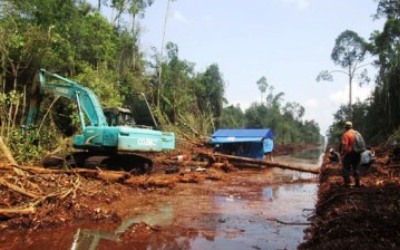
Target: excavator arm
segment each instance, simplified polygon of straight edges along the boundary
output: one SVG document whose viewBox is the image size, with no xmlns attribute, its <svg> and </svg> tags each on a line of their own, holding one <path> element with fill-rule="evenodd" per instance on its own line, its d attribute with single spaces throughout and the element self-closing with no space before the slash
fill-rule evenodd
<svg viewBox="0 0 400 250">
<path fill-rule="evenodd" d="M 85 113 L 90 126 L 101 127 L 108 126 L 107 121 L 100 103 L 97 97 L 90 89 L 86 88 L 71 80 L 49 72 L 43 69 L 39 70 L 39 77 L 40 87 L 38 92 L 39 94 L 34 98 L 40 98 L 45 92 L 53 95 L 65 97 L 77 103 L 78 109 L 82 130 L 84 130 L 86 126 Z M 27 127 L 31 126 L 36 116 L 39 109 L 37 100 L 31 105 L 26 122 Z"/>
</svg>

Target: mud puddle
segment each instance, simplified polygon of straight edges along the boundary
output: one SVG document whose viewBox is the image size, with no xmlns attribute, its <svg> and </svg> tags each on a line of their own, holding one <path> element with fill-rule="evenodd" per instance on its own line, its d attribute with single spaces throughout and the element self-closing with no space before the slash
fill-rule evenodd
<svg viewBox="0 0 400 250">
<path fill-rule="evenodd" d="M 7 238 L 8 245 L 2 245 L 7 249 L 71 249 L 75 250 L 88 249 L 230 249 L 295 249 L 303 240 L 304 230 L 307 226 L 307 219 L 311 214 L 315 204 L 317 188 L 316 181 L 306 181 L 317 177 L 313 175 L 277 169 L 270 169 L 261 171 L 245 170 L 229 174 L 228 180 L 221 182 L 206 181 L 202 184 L 179 184 L 174 189 L 167 192 L 157 191 L 137 194 L 112 203 L 124 217 L 122 222 L 116 225 L 99 223 L 87 225 L 83 224 L 71 225 L 62 228 L 16 233 L 2 234 L 2 239 Z M 285 157 L 284 160 L 299 162 L 317 167 L 319 154 L 316 158 L 306 159 L 302 156 L 296 156 L 292 158 Z M 298 180 L 307 180 L 299 184 Z"/>
</svg>

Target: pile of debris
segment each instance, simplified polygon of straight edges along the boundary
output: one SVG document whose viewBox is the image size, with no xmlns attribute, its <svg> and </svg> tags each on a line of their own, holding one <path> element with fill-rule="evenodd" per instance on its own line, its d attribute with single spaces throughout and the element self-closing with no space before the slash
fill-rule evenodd
<svg viewBox="0 0 400 250">
<path fill-rule="evenodd" d="M 400 249 L 400 243 L 400 191 L 400 152 L 399 148 L 382 147 L 376 150 L 377 161 L 368 167 L 362 167 L 361 172 L 362 187 L 344 187 L 341 175 L 341 167 L 339 163 L 330 163 L 327 156 L 325 157 L 320 176 L 320 185 L 317 204 L 311 227 L 306 230 L 306 242 L 300 245 L 299 249 Z"/>
<path fill-rule="evenodd" d="M 236 172 L 240 168 L 252 168 L 261 170 L 267 168 L 275 167 L 319 174 L 318 170 L 300 166 L 268 162 L 257 160 L 213 153 L 212 149 L 201 144 L 188 142 L 186 146 L 169 153 L 159 153 L 151 155 L 154 164 L 152 173 L 144 175 L 135 175 L 128 172 L 102 169 L 70 168 L 59 169 L 45 168 L 38 166 L 22 166 L 17 164 L 4 144 L 0 142 L 1 149 L 7 160 L 0 162 L 0 229 L 18 229 L 39 228 L 51 225 L 56 226 L 64 223 L 82 220 L 108 220 L 115 223 L 121 219 L 121 215 L 116 213 L 112 203 L 123 198 L 124 194 L 133 193 L 143 193 L 162 189 L 166 192 L 173 189 L 177 183 L 193 183 L 202 184 L 205 180 L 218 181 L 224 181 L 228 173 Z"/>
</svg>

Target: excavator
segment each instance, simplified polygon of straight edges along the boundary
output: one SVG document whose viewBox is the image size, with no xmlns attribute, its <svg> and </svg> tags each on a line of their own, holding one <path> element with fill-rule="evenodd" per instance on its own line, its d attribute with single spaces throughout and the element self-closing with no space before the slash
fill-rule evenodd
<svg viewBox="0 0 400 250">
<path fill-rule="evenodd" d="M 138 174 L 150 173 L 153 163 L 151 159 L 147 157 L 142 153 L 175 150 L 175 133 L 160 131 L 148 104 L 144 94 L 131 95 L 132 101 L 129 108 L 116 107 L 103 109 L 97 97 L 92 90 L 57 74 L 49 72 L 44 69 L 39 69 L 39 89 L 35 97 L 40 100 L 45 93 L 51 95 L 64 97 L 76 103 L 81 130 L 73 136 L 73 144 L 74 152 L 64 158 L 57 156 L 49 156 L 44 158 L 43 165 L 47 167 L 67 163 L 72 166 L 94 168 L 123 169 L 127 171 L 133 171 Z M 29 129 L 34 123 L 39 111 L 40 101 L 33 101 L 30 106 L 25 126 Z"/>
</svg>

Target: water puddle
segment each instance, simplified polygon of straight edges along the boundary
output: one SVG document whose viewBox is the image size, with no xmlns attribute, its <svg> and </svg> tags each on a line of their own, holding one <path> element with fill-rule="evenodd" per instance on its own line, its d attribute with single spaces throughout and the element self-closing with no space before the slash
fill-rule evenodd
<svg viewBox="0 0 400 250">
<path fill-rule="evenodd" d="M 170 224 L 172 220 L 173 216 L 173 211 L 171 205 L 165 205 L 158 210 L 158 211 L 135 217 L 124 220 L 118 228 L 113 232 L 109 231 L 89 230 L 82 230 L 79 228 L 74 236 L 74 240 L 71 247 L 71 250 L 92 250 L 96 249 L 100 241 L 100 240 L 104 240 L 113 242 L 117 243 L 121 243 L 122 240 L 120 236 L 134 224 L 143 223 L 147 225 L 154 226 L 161 226 Z"/>
</svg>

